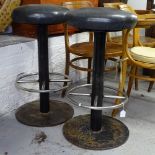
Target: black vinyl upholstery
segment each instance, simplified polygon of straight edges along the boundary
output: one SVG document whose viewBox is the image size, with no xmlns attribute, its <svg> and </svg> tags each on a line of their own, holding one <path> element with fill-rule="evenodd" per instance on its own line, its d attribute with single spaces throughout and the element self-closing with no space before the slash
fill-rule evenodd
<svg viewBox="0 0 155 155">
<path fill-rule="evenodd" d="M 67 18 L 66 14 L 68 10 L 69 9 L 56 5 L 46 4 L 31 4 L 29 5 L 24 5 L 19 7 L 15 9 L 12 15 L 13 21 L 13 22 L 18 23 L 38 24 L 56 24 L 60 23 L 65 22 Z"/>
<path fill-rule="evenodd" d="M 68 23 L 73 26 L 78 27 L 76 28 L 92 31 L 117 31 L 125 29 L 133 28 L 135 26 L 137 19 L 136 15 L 123 11 L 115 9 L 105 8 L 97 7 L 99 8 L 83 8 L 76 10 L 69 11 L 67 14 L 68 16 Z"/>
</svg>

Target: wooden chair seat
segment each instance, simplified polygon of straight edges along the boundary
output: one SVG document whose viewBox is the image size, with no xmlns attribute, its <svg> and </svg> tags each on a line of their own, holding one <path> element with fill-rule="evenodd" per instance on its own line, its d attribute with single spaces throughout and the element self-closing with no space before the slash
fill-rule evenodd
<svg viewBox="0 0 155 155">
<path fill-rule="evenodd" d="M 118 44 L 111 43 L 107 43 L 106 46 L 106 51 L 105 58 L 107 59 L 115 57 L 119 57 L 120 56 L 121 57 L 123 52 L 122 47 L 122 45 Z"/>
<path fill-rule="evenodd" d="M 93 43 L 87 42 L 82 42 L 80 43 L 72 44 L 70 47 L 70 53 L 80 56 L 87 57 L 92 57 L 93 50 L 92 52 L 93 48 Z"/>
<path fill-rule="evenodd" d="M 130 52 L 133 58 L 138 61 L 146 63 L 155 64 L 155 48 L 145 47 L 134 47 L 132 48 L 131 48 Z"/>
<path fill-rule="evenodd" d="M 91 72 L 92 70 L 91 66 L 92 58 L 92 53 L 93 47 L 92 49 L 93 37 L 93 33 L 91 32 L 89 32 L 89 41 L 85 42 L 83 42 L 77 43 L 79 42 L 72 43 L 70 42 L 70 38 L 69 27 L 70 27 L 66 22 L 64 25 L 64 31 L 65 45 L 66 57 L 65 70 L 65 74 L 68 75 L 69 75 L 70 70 L 70 66 L 75 69 L 78 70 L 82 71 L 86 71 L 87 73 L 87 83 L 90 83 Z M 91 1 L 83 0 L 85 1 L 67 1 L 62 3 L 62 6 L 67 8 L 71 10 L 83 8 L 89 8 L 94 7 L 93 3 L 89 2 Z M 86 59 L 88 63 L 87 67 L 79 66 L 78 62 L 77 64 L 76 62 L 83 59 Z M 62 95 L 63 97 L 65 94 L 66 90 L 63 90 Z M 75 57 L 71 57 L 71 53 L 73 56 Z M 68 83 L 64 83 L 64 87 L 66 84 Z M 78 32 L 77 28 L 76 31 L 77 32 Z"/>
<path fill-rule="evenodd" d="M 75 55 L 86 57 L 91 57 L 92 59 L 93 54 L 92 56 L 93 50 L 93 43 L 87 42 L 83 42 L 81 43 L 77 43 L 70 46 L 70 52 L 73 54 L 77 54 Z M 105 57 L 106 59 L 119 56 L 122 56 L 122 45 L 111 43 L 107 43 L 106 46 L 106 52 Z"/>
</svg>

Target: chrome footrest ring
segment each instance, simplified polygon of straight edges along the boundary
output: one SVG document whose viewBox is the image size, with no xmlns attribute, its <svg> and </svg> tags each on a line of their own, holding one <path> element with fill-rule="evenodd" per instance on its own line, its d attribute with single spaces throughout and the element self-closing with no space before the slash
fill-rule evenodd
<svg viewBox="0 0 155 155">
<path fill-rule="evenodd" d="M 124 92 L 119 92 L 120 93 L 122 94 L 122 96 L 112 95 L 104 95 L 103 94 L 104 98 L 117 99 L 121 100 L 119 104 L 114 105 L 110 106 L 101 106 L 103 107 L 94 106 L 84 105 L 83 103 L 76 101 L 78 100 L 73 99 L 73 96 L 88 96 L 88 97 L 90 96 L 91 98 L 91 94 L 89 92 L 88 94 L 82 93 L 78 93 L 73 91 L 80 89 L 80 88 L 89 87 L 93 85 L 91 84 L 83 84 L 85 85 L 81 85 L 73 88 L 68 91 L 66 96 L 67 96 L 68 99 L 71 100 L 71 103 L 77 106 L 93 110 L 100 110 L 113 109 L 117 109 L 122 107 L 128 102 L 128 98 L 126 94 Z M 118 93 L 118 92 L 118 90 L 108 86 L 105 86 L 103 87 L 114 91 Z"/>
<path fill-rule="evenodd" d="M 65 86 L 58 86 L 61 88 L 55 89 L 51 89 L 45 90 L 43 86 L 43 89 L 39 90 L 39 89 L 29 88 L 26 87 L 22 84 L 33 84 L 37 83 L 39 84 L 39 78 L 38 73 L 29 73 L 31 74 L 22 73 L 18 75 L 17 76 L 15 83 L 15 86 L 19 89 L 30 92 L 39 93 L 44 93 L 55 92 L 68 88 L 70 82 L 71 84 L 72 80 L 69 77 L 69 76 L 59 73 L 55 72 L 51 73 L 48 74 L 51 76 L 53 76 L 54 75 L 63 77 L 65 79 L 50 79 L 49 77 L 49 83 L 54 82 L 62 83 L 66 82 L 68 84 Z M 35 76 L 37 76 L 37 78 L 29 79 L 25 79 L 27 78 L 31 78 Z M 38 88 L 39 88 L 39 86 L 38 84 Z"/>
</svg>

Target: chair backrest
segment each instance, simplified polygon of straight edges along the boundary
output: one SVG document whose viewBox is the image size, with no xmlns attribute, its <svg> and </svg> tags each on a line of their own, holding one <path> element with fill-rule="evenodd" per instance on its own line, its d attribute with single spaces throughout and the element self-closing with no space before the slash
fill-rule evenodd
<svg viewBox="0 0 155 155">
<path fill-rule="evenodd" d="M 141 46 L 142 44 L 140 40 L 140 28 L 134 28 L 133 31 L 133 46 Z M 134 9 L 130 6 L 127 4 L 121 4 L 120 6 L 119 4 L 119 9 L 125 11 L 132 13 L 136 15 L 137 15 L 138 19 L 143 18 L 143 15 L 138 15 Z"/>
<path fill-rule="evenodd" d="M 114 8 L 125 11 L 129 12 L 133 14 L 137 15 L 137 17 L 140 19 L 141 17 L 142 19 L 142 15 L 138 15 L 137 14 L 136 12 L 130 5 L 126 4 L 119 2 L 121 3 L 104 3 L 104 6 L 107 7 Z M 140 41 L 140 29 L 138 28 L 134 29 L 133 30 L 133 46 L 138 45 L 142 45 Z M 109 38 L 108 40 L 110 40 Z"/>
<path fill-rule="evenodd" d="M 119 6 L 120 5 L 125 3 L 119 2 L 115 2 L 117 3 L 106 3 L 102 4 L 105 6 L 103 7 L 109 8 L 120 9 Z M 111 35 L 110 34 L 112 33 L 108 32 L 107 35 L 107 42 L 113 43 L 112 42 Z M 122 42 L 121 43 L 122 45 Z"/>
<path fill-rule="evenodd" d="M 90 7 L 94 7 L 93 3 L 89 1 L 67 1 L 69 2 L 64 2 L 63 1 L 62 6 L 67 8 L 71 10 L 76 9 L 83 8 L 88 7 L 86 8 Z M 64 27 L 64 34 L 66 47 L 69 47 L 69 30 L 68 32 L 69 27 L 65 22 Z M 93 42 L 93 34 L 91 31 L 89 34 L 89 42 Z"/>
<path fill-rule="evenodd" d="M 5 1 L 6 0 L 0 0 L 0 4 L 2 5 Z"/>
<path fill-rule="evenodd" d="M 104 7 L 111 8 L 119 9 L 119 5 L 123 4 L 125 3 L 119 2 L 115 3 L 104 3 Z"/>
<path fill-rule="evenodd" d="M 136 12 L 130 5 L 126 4 L 120 4 L 119 7 L 120 10 L 126 11 L 137 15 Z"/>
<path fill-rule="evenodd" d="M 63 2 L 62 5 L 63 6 L 71 10 L 73 9 L 77 9 L 87 7 L 94 7 L 93 3 L 92 3 L 89 1 L 70 1 L 66 2 Z"/>
</svg>

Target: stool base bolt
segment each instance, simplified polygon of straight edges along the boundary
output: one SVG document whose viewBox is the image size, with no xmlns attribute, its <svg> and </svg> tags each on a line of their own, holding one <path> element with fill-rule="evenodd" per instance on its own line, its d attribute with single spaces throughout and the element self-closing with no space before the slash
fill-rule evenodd
<svg viewBox="0 0 155 155">
<path fill-rule="evenodd" d="M 129 130 L 128 129 L 123 123 L 118 120 L 108 116 L 102 116 L 102 121 L 103 125 L 102 130 L 97 132 L 93 132 L 90 128 L 90 115 L 82 115 L 75 117 L 67 122 L 64 126 L 63 129 L 63 133 L 66 139 L 73 144 L 79 147 L 92 150 L 103 150 L 115 148 L 125 143 L 128 138 L 129 134 Z"/>
<path fill-rule="evenodd" d="M 67 103 L 55 100 L 50 100 L 49 105 L 50 103 L 50 111 L 47 113 L 41 113 L 40 110 L 40 106 L 39 101 L 34 101 L 30 103 L 27 103 L 22 106 L 18 108 L 15 115 L 17 120 L 22 123 L 26 125 L 38 127 L 46 127 L 58 125 L 63 123 L 73 117 L 74 112 L 73 108 L 68 104 Z"/>
</svg>

